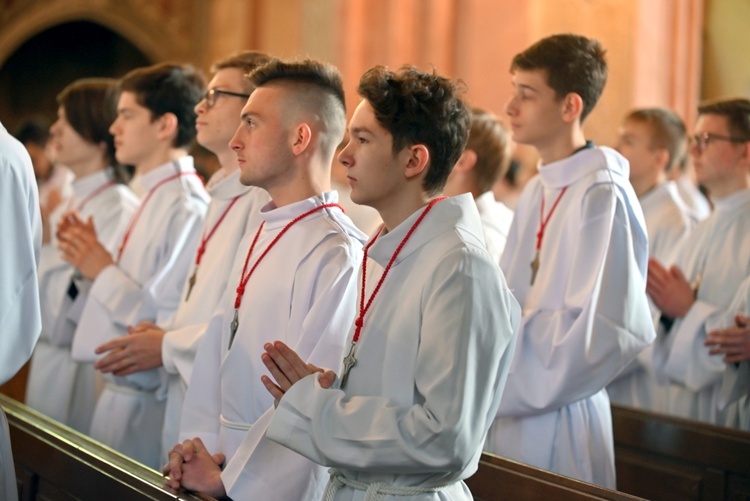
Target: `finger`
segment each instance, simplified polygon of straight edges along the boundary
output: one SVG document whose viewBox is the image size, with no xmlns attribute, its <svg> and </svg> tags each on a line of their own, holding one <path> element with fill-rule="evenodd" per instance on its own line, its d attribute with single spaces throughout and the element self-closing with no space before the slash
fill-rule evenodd
<svg viewBox="0 0 750 501">
<path fill-rule="evenodd" d="M 291 370 L 283 356 L 278 352 L 272 344 L 267 343 L 263 346 L 267 351 L 261 355 L 261 359 L 281 389 L 285 391 L 291 387 L 292 383 L 284 368 L 287 367 L 287 370 Z"/>
<path fill-rule="evenodd" d="M 320 388 L 326 389 L 330 388 L 336 380 L 337 376 L 333 371 L 325 370 L 319 380 Z"/>
<path fill-rule="evenodd" d="M 221 453 L 217 453 L 211 456 L 211 457 L 214 462 L 216 465 L 221 466 L 225 463 L 226 459 L 225 455 Z"/>
<path fill-rule="evenodd" d="M 194 439 L 188 439 L 183 442 L 183 446 L 182 455 L 186 462 L 191 460 L 196 452 L 196 445 Z"/>
<path fill-rule="evenodd" d="M 261 376 L 261 381 L 264 386 L 269 393 L 273 396 L 275 400 L 279 400 L 284 396 L 284 391 L 280 387 L 275 384 L 271 380 L 268 376 Z"/>
<path fill-rule="evenodd" d="M 283 357 L 285 361 L 289 364 L 290 369 L 297 378 L 297 380 L 307 376 L 312 372 L 307 363 L 293 350 L 284 343 L 280 341 L 275 341 L 274 346 Z"/>
<path fill-rule="evenodd" d="M 681 269 L 675 265 L 673 265 L 670 269 L 670 275 L 675 279 L 679 281 L 687 283 L 688 282 Z"/>
<path fill-rule="evenodd" d="M 95 354 L 100 354 L 114 349 L 127 348 L 129 343 L 130 339 L 126 337 L 119 337 L 102 344 L 95 349 Z"/>
<path fill-rule="evenodd" d="M 737 314 L 735 318 L 735 323 L 737 327 L 747 327 L 750 323 L 750 316 L 746 316 L 741 314 Z"/>
<path fill-rule="evenodd" d="M 102 363 L 95 362 L 95 369 L 103 373 L 116 373 L 116 374 L 125 370 L 132 367 L 136 367 L 137 369 L 137 364 L 128 357 L 113 361 L 105 361 Z"/>
</svg>

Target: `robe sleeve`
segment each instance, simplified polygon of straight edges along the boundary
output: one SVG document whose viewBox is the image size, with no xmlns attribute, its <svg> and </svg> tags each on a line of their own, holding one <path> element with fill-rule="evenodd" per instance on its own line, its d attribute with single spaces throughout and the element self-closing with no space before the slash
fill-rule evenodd
<svg viewBox="0 0 750 501">
<path fill-rule="evenodd" d="M 600 391 L 654 339 L 655 335 L 645 291 L 645 269 L 647 253 L 647 242 L 634 237 L 633 232 L 641 229 L 631 227 L 631 221 L 636 220 L 619 193 L 609 184 L 594 185 L 585 195 L 581 203 L 580 225 L 576 248 L 571 249 L 572 263 L 569 279 L 564 287 L 560 287 L 564 307 L 559 309 L 541 309 L 525 312 L 513 363 L 498 416 L 522 416 L 542 414 L 590 396 Z"/>
<path fill-rule="evenodd" d="M 318 374 L 311 375 L 295 384 L 280 401 L 267 432 L 269 438 L 323 465 L 351 469 L 365 469 L 372 472 L 409 473 L 460 471 L 477 458 L 498 403 L 509 364 L 509 346 L 520 315 L 517 303 L 497 278 L 498 269 L 487 259 L 471 259 L 468 251 L 461 250 L 448 255 L 436 265 L 434 276 L 422 292 L 422 307 L 420 333 L 403 333 L 420 338 L 414 375 L 404 374 L 404 384 L 414 384 L 414 403 L 402 406 L 385 396 L 348 396 L 341 389 L 321 389 Z M 381 292 L 387 294 L 395 289 L 389 287 Z M 400 370 L 395 367 L 382 370 Z"/>
<path fill-rule="evenodd" d="M 189 383 L 191 376 L 198 348 L 208 326 L 207 322 L 187 326 L 166 332 L 163 339 L 162 348 L 162 359 L 163 365 L 166 371 L 171 374 L 178 374 L 186 385 Z"/>
<path fill-rule="evenodd" d="M 2 330 L 0 337 L 0 384 L 7 382 L 23 365 L 30 357 L 41 330 L 41 320 L 37 271 L 41 242 L 41 223 L 37 191 L 34 183 L 30 159 L 7 156 L 5 151 L 0 151 L 0 208 L 2 206 L 0 228 L 0 278 L 0 323 Z M 7 144 L 1 144 L 0 150 L 6 149 Z M 17 161 L 20 165 L 12 166 L 11 161 Z M 25 169 L 28 175 L 24 176 L 21 169 Z"/>
</svg>

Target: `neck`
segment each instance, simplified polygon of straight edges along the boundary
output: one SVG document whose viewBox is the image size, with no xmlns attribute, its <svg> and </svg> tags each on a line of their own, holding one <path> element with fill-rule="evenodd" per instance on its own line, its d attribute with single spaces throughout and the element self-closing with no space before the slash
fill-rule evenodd
<svg viewBox="0 0 750 501">
<path fill-rule="evenodd" d="M 643 178 L 631 178 L 630 181 L 637 196 L 640 197 L 644 195 L 664 183 L 667 179 L 665 173 L 661 172 L 654 176 L 650 176 Z"/>
<path fill-rule="evenodd" d="M 316 164 L 297 169 L 295 175 L 286 181 L 274 186 L 262 186 L 269 194 L 274 203 L 277 207 L 281 207 L 307 199 L 316 196 L 320 196 L 322 193 L 330 191 L 330 167 L 325 167 Z"/>
<path fill-rule="evenodd" d="M 136 166 L 136 173 L 140 175 L 144 175 L 167 163 L 178 160 L 188 155 L 188 150 L 181 148 L 169 148 L 168 150 L 155 152 L 147 159 Z"/>
<path fill-rule="evenodd" d="M 746 189 L 750 188 L 750 180 L 747 175 L 743 174 L 726 180 L 722 182 L 714 183 L 710 186 L 707 186 L 711 199 L 721 199 Z"/>
<path fill-rule="evenodd" d="M 559 135 L 543 145 L 535 145 L 536 149 L 538 150 L 542 166 L 564 159 L 572 155 L 576 151 L 586 145 L 586 140 L 580 127 L 571 127 L 568 133 Z"/>
<path fill-rule="evenodd" d="M 79 163 L 67 165 L 75 176 L 75 179 L 82 179 L 90 175 L 107 168 L 109 164 L 102 158 L 92 158 Z"/>
</svg>

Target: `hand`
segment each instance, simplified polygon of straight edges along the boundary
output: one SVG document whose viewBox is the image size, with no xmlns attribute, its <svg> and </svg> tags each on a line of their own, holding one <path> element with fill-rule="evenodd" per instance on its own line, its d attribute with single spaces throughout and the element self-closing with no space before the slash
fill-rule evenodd
<svg viewBox="0 0 750 501">
<path fill-rule="evenodd" d="M 668 270 L 655 259 L 650 259 L 648 265 L 647 293 L 651 296 L 654 303 L 664 315 L 672 319 L 684 317 L 688 312 L 695 301 L 695 292 L 684 276 L 681 270 L 674 265 Z"/>
<path fill-rule="evenodd" d="M 84 224 L 75 213 L 68 213 L 58 227 L 58 246 L 62 252 L 62 258 L 76 267 L 84 277 L 94 281 L 104 268 L 114 263 L 113 258 L 98 240 L 96 231 L 91 216 Z"/>
<path fill-rule="evenodd" d="M 213 497 L 222 497 L 226 495 L 225 489 L 221 477 L 221 466 L 226 459 L 224 454 L 219 453 L 212 455 L 206 449 L 200 438 L 186 440 L 181 444 L 176 444 L 169 453 L 169 461 L 163 468 L 162 473 L 169 477 L 168 485 L 173 488 L 182 488 L 207 494 Z"/>
<path fill-rule="evenodd" d="M 713 355 L 720 354 L 724 355 L 723 361 L 726 363 L 734 363 L 746 361 L 750 361 L 750 318 L 742 315 L 735 316 L 735 326 L 714 330 L 709 332 L 703 345 L 710 347 L 709 354 Z"/>
<path fill-rule="evenodd" d="M 267 376 L 261 376 L 261 381 L 277 402 L 292 385 L 301 379 L 315 372 L 323 373 L 320 379 L 320 383 L 323 388 L 330 388 L 336 379 L 336 374 L 332 371 L 323 369 L 304 362 L 296 352 L 279 340 L 274 343 L 266 343 L 263 348 L 267 351 L 260 356 L 262 360 L 275 380 L 276 384 Z"/>
<path fill-rule="evenodd" d="M 96 354 L 109 353 L 95 362 L 94 367 L 105 374 L 111 372 L 118 376 L 123 376 L 155 368 L 162 365 L 162 341 L 166 331 L 150 322 L 141 322 L 135 328 L 128 327 L 129 334 L 112 340 L 97 347 L 95 351 Z"/>
</svg>

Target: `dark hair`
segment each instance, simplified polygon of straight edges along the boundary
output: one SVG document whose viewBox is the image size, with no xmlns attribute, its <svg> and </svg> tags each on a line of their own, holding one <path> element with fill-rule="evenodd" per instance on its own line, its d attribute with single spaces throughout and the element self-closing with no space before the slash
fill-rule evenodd
<svg viewBox="0 0 750 501">
<path fill-rule="evenodd" d="M 243 78 L 243 83 L 247 92 L 251 92 L 254 88 L 251 82 L 247 79 L 247 75 L 257 68 L 269 62 L 272 58 L 268 55 L 264 53 L 256 51 L 240 51 L 221 59 L 212 65 L 211 72 L 214 73 L 222 69 L 228 69 L 232 68 L 240 70 L 245 78 Z"/>
<path fill-rule="evenodd" d="M 511 157 L 510 152 L 511 144 L 509 140 L 506 128 L 497 116 L 479 108 L 473 108 L 471 128 L 465 149 L 475 151 L 477 158 L 473 171 L 478 189 L 482 193 L 490 190 L 499 177 L 504 174 L 510 163 Z"/>
<path fill-rule="evenodd" d="M 750 100 L 742 98 L 735 98 L 731 99 L 725 99 L 706 101 L 697 106 L 699 115 L 711 114 L 720 115 L 726 117 L 731 136 L 738 138 L 741 142 L 750 141 Z"/>
<path fill-rule="evenodd" d="M 133 92 L 136 96 L 137 102 L 142 106 L 150 110 L 153 118 L 158 118 L 169 112 L 176 116 L 178 124 L 177 135 L 173 146 L 183 148 L 188 147 L 196 135 L 195 124 L 196 114 L 194 110 L 195 105 L 202 99 L 206 84 L 203 74 L 191 66 L 168 63 L 160 63 L 149 67 L 139 68 L 134 70 L 125 75 L 120 83 L 120 91 Z"/>
<path fill-rule="evenodd" d="M 17 140 L 23 144 L 32 143 L 43 147 L 47 144 L 50 134 L 50 124 L 46 119 L 38 118 L 33 118 L 24 122 L 18 127 L 13 135 Z"/>
<path fill-rule="evenodd" d="M 667 171 L 680 165 L 686 153 L 687 134 L 685 124 L 677 114 L 670 110 L 663 108 L 644 108 L 631 111 L 626 117 L 624 121 L 636 121 L 649 125 L 651 129 L 650 143 L 652 148 L 666 149 L 669 155 Z"/>
<path fill-rule="evenodd" d="M 412 66 L 405 66 L 394 72 L 382 66 L 376 66 L 367 71 L 359 81 L 358 92 L 372 106 L 377 120 L 393 137 L 393 152 L 397 153 L 405 147 L 418 144 L 426 146 L 430 155 L 429 168 L 423 183 L 424 190 L 431 195 L 441 192 L 454 165 L 462 153 L 468 137 L 471 120 L 469 109 L 459 95 L 463 90 L 463 84 L 438 75 L 425 73 Z"/>
<path fill-rule="evenodd" d="M 573 34 L 559 34 L 542 39 L 514 57 L 511 66 L 511 70 L 545 70 L 548 84 L 555 92 L 559 100 L 571 93 L 579 94 L 584 104 L 580 119 L 582 123 L 593 109 L 602 93 L 607 77 L 607 64 L 605 58 L 605 51 L 597 40 Z"/>
<path fill-rule="evenodd" d="M 273 57 L 269 62 L 252 71 L 247 77 L 251 84 L 257 88 L 272 85 L 282 85 L 292 90 L 295 96 L 294 105 L 296 109 L 309 111 L 317 120 L 322 148 L 332 155 L 344 134 L 346 126 L 346 106 L 341 74 L 335 66 L 311 59 L 283 61 Z"/>
</svg>

